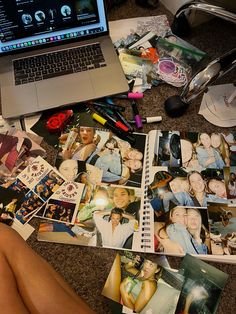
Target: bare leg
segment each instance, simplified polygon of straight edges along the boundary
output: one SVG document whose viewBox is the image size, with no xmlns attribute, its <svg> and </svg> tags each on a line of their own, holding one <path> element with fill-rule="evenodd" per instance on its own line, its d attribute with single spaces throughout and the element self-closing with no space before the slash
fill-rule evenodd
<svg viewBox="0 0 236 314">
<path fill-rule="evenodd" d="M 48 314 L 55 313 L 60 314 L 71 313 L 90 314 L 94 313 L 86 304 L 54 270 L 48 263 L 35 253 L 19 235 L 12 229 L 0 223 L 0 302 L 1 314 L 11 314 L 15 313 L 24 314 Z M 14 309 L 11 307 L 14 303 Z"/>
</svg>

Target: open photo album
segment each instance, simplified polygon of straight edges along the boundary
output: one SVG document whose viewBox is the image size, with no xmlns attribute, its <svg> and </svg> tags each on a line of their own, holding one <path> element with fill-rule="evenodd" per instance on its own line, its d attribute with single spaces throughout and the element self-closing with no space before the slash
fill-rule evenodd
<svg viewBox="0 0 236 314">
<path fill-rule="evenodd" d="M 236 133 L 203 133 L 153 130 L 146 134 L 136 133 L 134 146 L 109 131 L 93 127 L 73 126 L 59 137 L 58 152 L 53 170 L 55 172 L 54 177 L 58 177 L 57 190 L 44 199 L 40 197 L 39 192 L 31 188 L 43 204 L 38 211 L 29 214 L 29 218 L 36 216 L 42 218 L 38 234 L 38 240 L 64 243 L 122 249 L 133 251 L 182 256 L 188 253 L 204 259 L 235 263 L 236 237 Z M 77 191 L 77 195 L 65 192 L 64 187 Z"/>
</svg>

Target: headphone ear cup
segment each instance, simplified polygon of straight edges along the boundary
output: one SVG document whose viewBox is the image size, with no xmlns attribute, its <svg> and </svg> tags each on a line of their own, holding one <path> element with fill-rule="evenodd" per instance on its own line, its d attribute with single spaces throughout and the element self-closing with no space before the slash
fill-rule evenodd
<svg viewBox="0 0 236 314">
<path fill-rule="evenodd" d="M 189 105 L 189 104 L 182 101 L 180 96 L 179 95 L 175 95 L 170 97 L 164 103 L 165 110 L 168 116 L 173 117 L 179 117 L 183 115 L 187 109 Z"/>
</svg>

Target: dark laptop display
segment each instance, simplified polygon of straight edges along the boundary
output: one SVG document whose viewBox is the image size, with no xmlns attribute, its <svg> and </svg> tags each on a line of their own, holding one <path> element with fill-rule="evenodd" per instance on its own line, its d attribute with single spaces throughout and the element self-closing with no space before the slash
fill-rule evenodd
<svg viewBox="0 0 236 314">
<path fill-rule="evenodd" d="M 54 0 L 0 0 L 0 54 L 4 54 L 21 50 L 29 50 L 29 48 L 57 44 L 90 37 L 93 35 L 106 34 L 108 31 L 104 5 L 104 1 L 88 0 L 66 0 L 62 1 Z"/>
</svg>

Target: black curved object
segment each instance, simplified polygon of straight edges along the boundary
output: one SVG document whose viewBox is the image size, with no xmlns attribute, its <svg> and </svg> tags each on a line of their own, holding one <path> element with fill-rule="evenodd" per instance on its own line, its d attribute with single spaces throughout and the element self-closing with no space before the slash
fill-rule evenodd
<svg viewBox="0 0 236 314">
<path fill-rule="evenodd" d="M 182 116 L 186 111 L 189 105 L 189 102 L 201 93 L 218 78 L 234 68 L 236 64 L 236 49 L 232 49 L 232 50 L 220 57 L 210 62 L 206 68 L 202 69 L 195 74 L 187 85 L 183 89 L 180 95 L 175 95 L 170 97 L 165 101 L 164 105 L 167 115 L 174 118 Z M 189 1 L 180 7 L 175 14 L 171 29 L 172 27 L 172 32 L 178 36 L 187 36 L 190 32 L 190 25 L 187 16 L 190 14 L 191 10 L 199 10 L 232 22 L 236 24 L 236 13 L 228 10 L 220 6 L 209 4 L 207 2 L 198 0 L 200 1 Z"/>
<path fill-rule="evenodd" d="M 165 101 L 164 106 L 165 110 L 168 116 L 172 117 L 173 118 L 182 116 L 186 111 L 189 105 L 189 104 L 183 101 L 179 95 L 175 95 L 170 97 Z"/>
<path fill-rule="evenodd" d="M 184 12 L 180 14 L 178 18 L 176 17 L 175 17 L 171 26 L 171 29 L 174 34 L 180 37 L 184 37 L 189 35 L 190 33 L 190 26 L 187 17 L 186 17 Z"/>
</svg>

